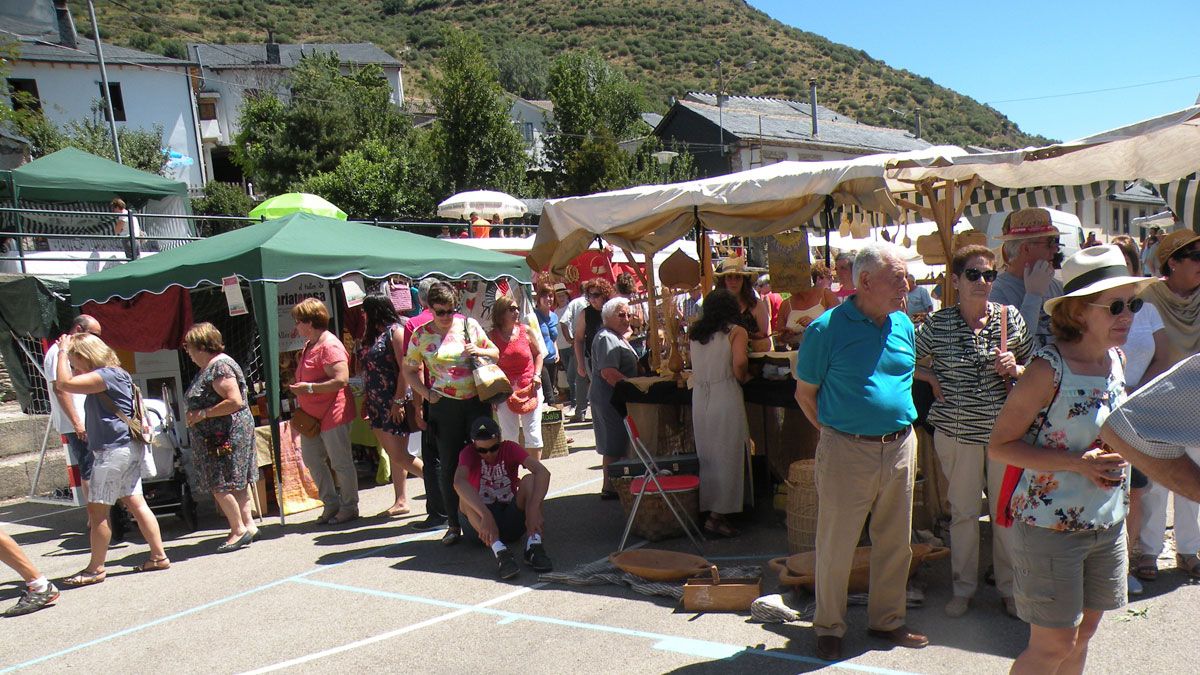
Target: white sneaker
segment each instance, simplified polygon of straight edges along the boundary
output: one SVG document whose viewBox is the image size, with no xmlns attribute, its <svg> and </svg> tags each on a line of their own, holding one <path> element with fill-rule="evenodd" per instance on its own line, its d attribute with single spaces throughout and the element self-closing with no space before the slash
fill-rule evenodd
<svg viewBox="0 0 1200 675">
<path fill-rule="evenodd" d="M 962 616 L 968 611 L 970 603 L 970 598 L 955 596 L 945 606 L 944 611 L 947 616 L 953 618 L 958 618 Z"/>
<path fill-rule="evenodd" d="M 1144 593 L 1144 588 L 1140 580 L 1132 575 L 1128 575 L 1127 580 L 1127 585 L 1128 595 L 1140 595 Z"/>
</svg>

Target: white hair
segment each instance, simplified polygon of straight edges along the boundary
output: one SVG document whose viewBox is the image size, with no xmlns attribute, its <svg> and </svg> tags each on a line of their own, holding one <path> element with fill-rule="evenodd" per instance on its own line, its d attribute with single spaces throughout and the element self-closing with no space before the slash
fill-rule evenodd
<svg viewBox="0 0 1200 675">
<path fill-rule="evenodd" d="M 858 285 L 862 275 L 872 273 L 886 266 L 889 260 L 903 261 L 904 259 L 899 248 L 893 244 L 881 242 L 873 242 L 865 245 L 858 251 L 854 259 L 852 271 L 854 283 Z"/>
<path fill-rule="evenodd" d="M 609 300 L 602 306 L 601 313 L 603 322 L 606 326 L 609 322 L 622 307 L 629 307 L 630 304 L 628 299 L 622 296 L 615 296 Z"/>
<path fill-rule="evenodd" d="M 1021 239 L 1016 239 L 1003 242 L 1002 247 L 1002 252 L 1006 262 L 1015 260 L 1020 254 L 1020 249 L 1023 243 L 1027 242 L 1029 240 Z"/>
</svg>

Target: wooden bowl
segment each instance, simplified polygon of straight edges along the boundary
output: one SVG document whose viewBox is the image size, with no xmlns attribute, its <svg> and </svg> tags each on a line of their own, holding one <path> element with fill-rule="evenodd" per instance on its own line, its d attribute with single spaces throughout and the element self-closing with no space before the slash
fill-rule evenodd
<svg viewBox="0 0 1200 675">
<path fill-rule="evenodd" d="M 679 552 L 643 548 L 610 554 L 609 560 L 621 570 L 651 581 L 680 581 L 709 571 L 711 563 L 701 557 Z"/>
<path fill-rule="evenodd" d="M 768 563 L 779 575 L 780 583 L 785 585 L 812 588 L 815 583 L 815 569 L 816 555 L 815 551 L 794 554 L 786 558 L 776 558 Z M 852 560 L 848 589 L 849 593 L 860 593 L 869 591 L 869 574 L 871 547 L 857 547 Z M 928 544 L 913 544 L 909 573 L 910 578 L 923 561 L 937 560 L 948 556 L 951 550 L 946 547 L 934 547 Z"/>
</svg>

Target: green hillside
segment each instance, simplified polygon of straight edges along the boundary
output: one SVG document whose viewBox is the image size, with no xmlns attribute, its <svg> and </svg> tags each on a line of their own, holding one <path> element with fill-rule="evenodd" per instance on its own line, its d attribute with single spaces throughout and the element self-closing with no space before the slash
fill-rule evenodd
<svg viewBox="0 0 1200 675">
<path fill-rule="evenodd" d="M 895 69 L 861 51 L 785 25 L 739 0 L 694 0 L 686 3 L 650 0 L 229 0 L 102 0 L 96 3 L 104 36 L 117 44 L 174 55 L 182 53 L 182 44 L 191 41 L 226 43 L 265 41 L 269 27 L 280 42 L 373 42 L 405 62 L 406 95 L 422 97 L 432 71 L 443 28 L 453 26 L 476 31 L 495 47 L 494 58 L 527 97 L 538 97 L 546 63 L 562 51 L 595 48 L 644 88 L 647 108 L 665 112 L 669 98 L 691 90 L 717 90 L 716 60 L 723 59 L 728 93 L 807 100 L 809 78 L 818 80 L 820 103 L 872 125 L 912 128 L 912 110 L 922 109 L 924 136 L 933 142 L 1009 148 L 1046 143 L 1048 139 L 1026 134 L 999 112 L 909 71 Z M 77 25 L 87 27 L 84 2 L 73 2 Z"/>
</svg>

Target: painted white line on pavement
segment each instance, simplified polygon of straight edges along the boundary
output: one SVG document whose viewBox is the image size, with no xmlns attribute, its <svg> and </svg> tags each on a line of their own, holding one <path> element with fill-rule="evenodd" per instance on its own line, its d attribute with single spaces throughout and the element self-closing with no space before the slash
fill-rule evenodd
<svg viewBox="0 0 1200 675">
<path fill-rule="evenodd" d="M 81 506 L 76 506 L 36 515 L 16 520 L 6 520 L 5 523 L 12 524 L 17 524 L 47 517 L 85 508 Z"/>
<path fill-rule="evenodd" d="M 652 648 L 710 659 L 726 659 L 749 655 L 884 675 L 912 675 L 904 671 L 853 663 L 848 661 L 828 662 L 815 657 L 770 651 L 714 641 L 690 638 L 595 623 L 578 621 L 492 608 L 490 606 L 522 594 L 518 591 L 474 606 L 466 604 L 426 597 L 308 579 L 294 579 L 296 583 L 457 610 L 456 611 L 384 634 L 332 649 L 251 672 L 256 673 L 267 672 L 371 643 L 468 614 L 482 614 L 501 618 L 503 623 L 526 621 L 653 640 Z M 520 590 L 529 591 L 544 587 L 545 582 Z"/>
<path fill-rule="evenodd" d="M 350 643 L 299 657 L 248 672 L 244 675 L 255 675 L 272 672 L 291 667 L 386 640 L 436 624 L 456 618 L 544 587 L 547 583 L 538 583 L 531 586 L 516 589 L 511 592 L 476 605 L 464 606 L 456 611 L 435 617 L 398 629 Z M 339 585 L 305 579 L 295 579 L 295 583 L 303 583 L 321 587 L 341 589 Z"/>
<path fill-rule="evenodd" d="M 390 544 L 368 550 L 336 563 L 316 567 L 307 571 L 217 599 L 210 602 L 132 627 L 46 655 L 0 669 L 0 675 L 29 667 L 153 627 L 214 607 L 261 592 L 291 581 L 302 581 L 307 577 L 318 572 L 336 568 L 347 563 L 382 553 L 407 543 L 436 535 L 439 531 L 435 530 L 405 536 Z M 547 494 L 547 498 L 558 496 L 600 482 L 602 478 L 593 478 Z"/>
</svg>

